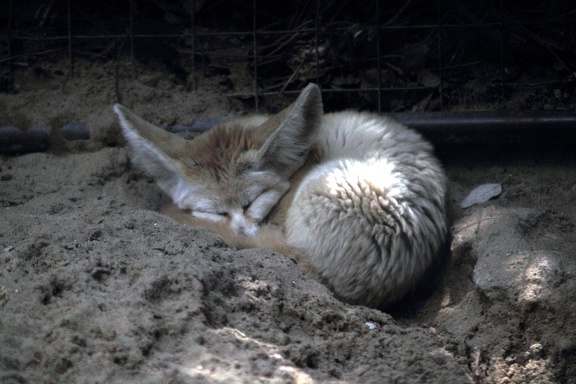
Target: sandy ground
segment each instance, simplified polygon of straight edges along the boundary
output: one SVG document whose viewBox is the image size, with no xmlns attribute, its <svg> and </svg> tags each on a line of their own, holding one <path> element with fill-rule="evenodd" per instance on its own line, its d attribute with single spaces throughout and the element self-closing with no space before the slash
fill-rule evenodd
<svg viewBox="0 0 576 384">
<path fill-rule="evenodd" d="M 467 383 L 569 383 L 576 379 L 575 257 L 576 181 L 574 153 L 523 157 L 502 157 L 444 156 L 450 183 L 450 214 L 453 234 L 446 247 L 451 250 L 415 294 L 387 312 L 339 303 L 324 286 L 303 274 L 287 257 L 263 250 L 233 250 L 205 229 L 182 226 L 156 212 L 164 198 L 152 182 L 130 166 L 111 107 L 115 99 L 113 65 L 83 66 L 72 80 L 22 73 L 18 95 L 0 95 L 0 124 L 26 127 L 45 125 L 54 132 L 65 122 L 82 122 L 90 128 L 92 140 L 69 143 L 53 135 L 55 146 L 48 152 L 0 159 L 0 384 L 9 383 Z M 187 92 L 155 71 L 120 80 L 123 102 L 158 125 L 190 124 L 198 116 L 230 115 L 239 108 L 210 91 Z M 457 205 L 476 185 L 495 182 L 502 183 L 504 193 L 486 203 L 463 210 Z"/>
</svg>

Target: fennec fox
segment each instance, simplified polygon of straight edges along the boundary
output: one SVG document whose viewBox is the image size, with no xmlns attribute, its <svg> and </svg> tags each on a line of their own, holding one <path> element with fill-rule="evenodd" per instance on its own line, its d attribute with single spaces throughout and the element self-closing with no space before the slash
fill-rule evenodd
<svg viewBox="0 0 576 384">
<path fill-rule="evenodd" d="M 348 111 L 323 115 L 321 92 L 315 84 L 309 84 L 292 106 L 274 116 L 255 116 L 226 122 L 192 140 L 186 140 L 149 124 L 119 104 L 115 106 L 125 136 L 132 149 L 132 160 L 157 180 L 158 186 L 171 197 L 175 206 L 167 211 L 178 220 L 205 226 L 221 235 L 231 246 L 266 248 L 287 253 L 312 270 L 341 299 L 350 303 L 379 307 L 392 303 L 411 290 L 434 260 L 447 232 L 444 203 L 446 188 L 445 175 L 430 146 L 420 135 L 381 115 Z"/>
</svg>

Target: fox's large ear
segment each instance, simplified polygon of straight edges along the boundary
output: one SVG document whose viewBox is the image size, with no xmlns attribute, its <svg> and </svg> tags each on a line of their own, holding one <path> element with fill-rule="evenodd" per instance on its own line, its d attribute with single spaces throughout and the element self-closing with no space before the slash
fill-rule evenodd
<svg viewBox="0 0 576 384">
<path fill-rule="evenodd" d="M 123 133 L 129 144 L 132 149 L 132 161 L 154 178 L 160 187 L 169 193 L 178 181 L 183 176 L 183 164 L 177 160 L 179 155 L 185 152 L 186 144 L 186 140 L 149 123 L 133 113 L 129 109 L 119 104 L 115 104 L 114 109 L 119 118 Z"/>
<path fill-rule="evenodd" d="M 268 120 L 256 130 L 268 136 L 258 153 L 259 166 L 263 168 L 271 168 L 288 178 L 303 165 L 309 150 L 317 138 L 321 124 L 323 112 L 321 94 L 320 90 L 316 84 L 309 84 L 301 93 L 297 100 L 288 108 Z"/>
</svg>

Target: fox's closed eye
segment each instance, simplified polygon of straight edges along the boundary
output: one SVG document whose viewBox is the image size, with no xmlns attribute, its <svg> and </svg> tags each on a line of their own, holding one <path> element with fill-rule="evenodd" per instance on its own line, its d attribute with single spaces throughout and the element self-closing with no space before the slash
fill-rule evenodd
<svg viewBox="0 0 576 384">
<path fill-rule="evenodd" d="M 205 219 L 214 222 L 222 222 L 228 219 L 229 217 L 228 213 L 226 212 L 222 212 L 214 213 L 206 212 L 195 210 L 191 211 L 192 216 L 202 219 Z"/>
</svg>

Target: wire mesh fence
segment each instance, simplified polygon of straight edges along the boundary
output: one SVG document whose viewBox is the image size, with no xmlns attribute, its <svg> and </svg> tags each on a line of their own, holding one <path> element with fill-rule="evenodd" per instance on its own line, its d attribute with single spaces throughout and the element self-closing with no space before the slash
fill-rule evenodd
<svg viewBox="0 0 576 384">
<path fill-rule="evenodd" d="M 1 91 L 14 92 L 14 70 L 47 60 L 66 58 L 68 65 L 64 75 L 75 76 L 75 60 L 81 58 L 93 61 L 127 60 L 161 64 L 191 91 L 214 85 L 214 78 L 218 87 L 227 97 L 240 98 L 252 109 L 275 109 L 282 95 L 297 93 L 308 81 L 321 84 L 327 109 L 356 108 L 383 111 L 412 111 L 465 110 L 489 107 L 495 101 L 501 102 L 498 108 L 527 109 L 570 108 L 576 83 L 576 6 L 569 1 L 527 2 L 498 0 L 474 3 L 446 0 L 427 1 L 415 0 L 388 1 L 366 0 L 349 1 L 321 0 L 287 2 L 254 0 L 209 1 L 201 0 L 58 1 L 36 0 L 24 2 L 9 0 L 0 5 L 0 23 L 2 34 L 0 45 Z"/>
</svg>

